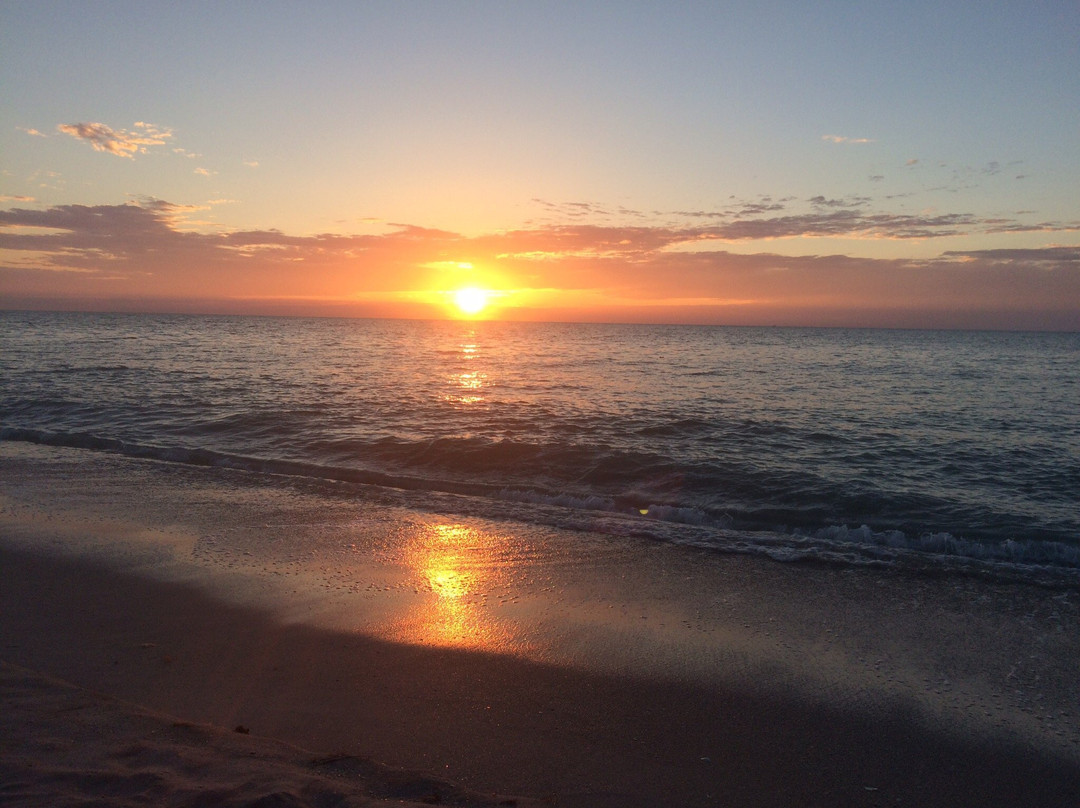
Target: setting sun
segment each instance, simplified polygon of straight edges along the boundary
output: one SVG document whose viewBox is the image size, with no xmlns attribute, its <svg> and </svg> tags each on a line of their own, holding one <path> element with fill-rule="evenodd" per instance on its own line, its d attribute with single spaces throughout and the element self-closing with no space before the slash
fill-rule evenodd
<svg viewBox="0 0 1080 808">
<path fill-rule="evenodd" d="M 491 296 L 491 292 L 487 290 L 474 287 L 467 287 L 459 290 L 454 294 L 454 301 L 457 307 L 464 313 L 470 315 L 475 315 L 482 311 L 487 305 Z"/>
</svg>

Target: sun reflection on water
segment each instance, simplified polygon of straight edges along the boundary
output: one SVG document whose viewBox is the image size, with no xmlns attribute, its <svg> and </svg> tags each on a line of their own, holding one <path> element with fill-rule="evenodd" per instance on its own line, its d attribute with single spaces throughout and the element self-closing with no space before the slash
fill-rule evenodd
<svg viewBox="0 0 1080 808">
<path fill-rule="evenodd" d="M 399 639 L 427 645 L 459 647 L 506 653 L 521 649 L 511 624 L 494 616 L 488 606 L 488 598 L 507 588 L 511 577 L 509 554 L 510 539 L 504 535 L 459 524 L 437 524 L 421 527 L 405 547 L 404 560 L 415 577 L 421 601 L 398 626 Z"/>
<path fill-rule="evenodd" d="M 452 373 L 446 382 L 453 390 L 444 397 L 446 401 L 456 404 L 474 405 L 484 402 L 483 390 L 487 381 L 487 374 L 477 369 L 473 369 Z M 475 340 L 475 333 L 470 333 L 459 346 L 460 354 L 460 360 L 470 364 L 479 358 L 479 347 Z"/>
</svg>

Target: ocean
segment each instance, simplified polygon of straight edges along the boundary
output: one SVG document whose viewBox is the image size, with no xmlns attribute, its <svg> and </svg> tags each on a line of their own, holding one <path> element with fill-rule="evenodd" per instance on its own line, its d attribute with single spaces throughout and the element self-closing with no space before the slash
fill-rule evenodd
<svg viewBox="0 0 1080 808">
<path fill-rule="evenodd" d="M 77 313 L 0 312 L 0 441 L 45 444 L 195 467 L 238 469 L 274 481 L 296 478 L 342 491 L 389 491 L 405 508 L 450 510 L 488 519 L 501 519 L 795 561 L 1001 574 L 1037 581 L 1080 582 L 1080 334 L 336 319 Z"/>
</svg>

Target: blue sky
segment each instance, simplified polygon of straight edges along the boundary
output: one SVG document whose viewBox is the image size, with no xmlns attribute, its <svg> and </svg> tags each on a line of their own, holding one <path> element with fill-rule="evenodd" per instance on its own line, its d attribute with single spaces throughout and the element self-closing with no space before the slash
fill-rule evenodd
<svg viewBox="0 0 1080 808">
<path fill-rule="evenodd" d="M 627 304 L 667 308 L 691 301 L 710 322 L 760 302 L 762 314 L 793 306 L 812 286 L 803 272 L 786 295 L 740 286 L 737 296 L 723 294 L 731 261 L 836 256 L 866 262 L 866 300 L 835 303 L 860 311 L 890 306 L 888 285 L 868 281 L 896 271 L 897 262 L 976 262 L 1017 250 L 1054 252 L 1011 253 L 1008 281 L 968 308 L 1009 310 L 1009 290 L 1020 284 L 1030 320 L 1047 272 L 1046 305 L 1079 308 L 1077 266 L 1066 249 L 1080 245 L 1080 7 L 1075 3 L 364 3 L 2 3 L 0 7 L 0 209 L 25 212 L 0 216 L 0 291 L 15 297 L 189 299 L 208 297 L 413 302 L 451 282 L 419 268 L 473 263 L 478 283 L 505 286 L 507 308 L 575 312 Z M 457 236 L 460 256 L 443 239 L 421 255 L 396 252 L 389 264 L 360 259 L 370 241 L 341 247 L 338 268 L 311 287 L 282 279 L 266 295 L 256 281 L 213 289 L 122 248 L 106 259 L 80 239 L 31 242 L 27 237 L 53 235 L 64 206 L 100 207 L 105 221 L 118 206 L 139 206 L 173 233 L 275 232 L 294 238 L 292 263 L 310 265 L 317 235 L 400 239 L 403 226 Z M 614 283 L 608 262 L 642 263 L 642 254 L 615 256 L 609 246 L 645 232 L 665 234 L 647 256 L 655 280 Z M 683 252 L 715 254 L 715 282 L 710 286 L 684 274 Z M 478 238 L 531 233 L 528 268 L 521 248 L 492 253 L 477 248 Z M 923 279 L 904 295 L 903 309 L 941 306 L 941 289 Z M 568 254 L 555 236 L 586 226 L 599 236 Z M 280 257 L 282 245 L 245 246 L 249 261 Z M 115 275 L 141 270 L 171 279 L 158 285 Z M 227 244 L 202 240 L 201 246 L 219 258 Z M 397 273 L 404 288 L 386 289 L 385 274 Z M 1046 323 L 1069 326 L 1059 310 Z M 825 305 L 827 288 L 806 306 Z M 575 260 L 578 283 L 566 278 Z"/>
</svg>

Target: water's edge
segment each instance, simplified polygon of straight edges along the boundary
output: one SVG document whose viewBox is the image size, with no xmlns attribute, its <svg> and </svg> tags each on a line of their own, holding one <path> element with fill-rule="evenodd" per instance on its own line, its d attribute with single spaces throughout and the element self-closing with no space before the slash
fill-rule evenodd
<svg viewBox="0 0 1080 808">
<path fill-rule="evenodd" d="M 507 488 L 442 484 L 430 479 L 394 477 L 349 469 L 221 454 L 209 450 L 155 447 L 90 437 L 0 427 L 0 447 L 4 441 L 108 454 L 146 461 L 250 474 L 276 485 L 316 486 L 320 494 L 339 497 L 361 497 L 417 511 L 449 513 L 663 542 L 716 552 L 756 555 L 780 562 L 821 564 L 901 570 L 922 575 L 964 575 L 1057 588 L 1080 588 L 1080 549 L 1059 543 L 1006 541 L 997 545 L 960 539 L 944 533 L 909 538 L 897 531 L 876 533 L 866 526 L 836 526 L 809 534 L 771 530 L 750 531 L 703 523 L 702 519 L 661 505 L 629 510 L 609 501 L 575 498 Z"/>
</svg>

